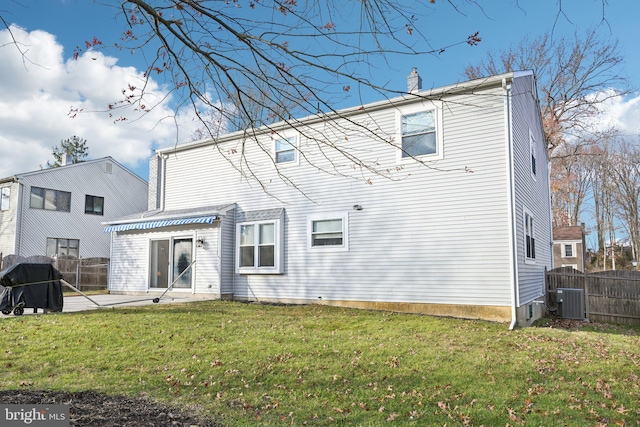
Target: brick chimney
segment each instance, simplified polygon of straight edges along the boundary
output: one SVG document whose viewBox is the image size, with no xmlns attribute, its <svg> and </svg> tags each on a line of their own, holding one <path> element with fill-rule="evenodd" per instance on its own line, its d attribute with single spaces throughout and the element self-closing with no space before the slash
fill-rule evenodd
<svg viewBox="0 0 640 427">
<path fill-rule="evenodd" d="M 415 93 L 421 90 L 422 90 L 422 80 L 417 71 L 417 67 L 413 67 L 411 72 L 407 79 L 408 92 L 411 93 Z"/>
</svg>

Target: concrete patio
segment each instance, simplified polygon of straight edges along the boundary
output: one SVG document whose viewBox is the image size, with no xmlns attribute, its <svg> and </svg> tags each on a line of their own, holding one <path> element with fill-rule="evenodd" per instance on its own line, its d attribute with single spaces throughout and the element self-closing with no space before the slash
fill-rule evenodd
<svg viewBox="0 0 640 427">
<path fill-rule="evenodd" d="M 105 294 L 101 295 L 91 295 L 87 297 L 78 294 L 71 296 L 64 295 L 63 313 L 76 312 L 132 306 L 140 306 L 156 304 L 152 300 L 161 294 L 133 295 Z M 202 296 L 188 296 L 183 294 L 179 296 L 167 294 L 160 300 L 158 304 L 172 304 L 199 301 L 203 300 Z M 34 309 L 32 308 L 24 308 L 24 315 L 34 315 Z M 0 318 L 16 317 L 12 314 L 8 315 L 0 314 Z M 43 310 L 39 309 L 37 314 L 43 314 Z"/>
</svg>

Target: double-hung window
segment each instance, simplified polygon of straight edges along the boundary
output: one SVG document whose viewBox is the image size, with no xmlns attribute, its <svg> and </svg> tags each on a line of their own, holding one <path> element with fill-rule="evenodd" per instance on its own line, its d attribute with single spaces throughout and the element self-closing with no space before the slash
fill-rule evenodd
<svg viewBox="0 0 640 427">
<path fill-rule="evenodd" d="M 535 236 L 534 219 L 531 213 L 525 210 L 524 217 L 525 245 L 525 250 L 526 260 L 534 261 L 536 257 L 535 248 Z"/>
<path fill-rule="evenodd" d="M 278 274 L 282 273 L 282 230 L 281 219 L 275 219 L 275 220 L 241 223 L 237 225 L 237 271 L 241 274 Z"/>
<path fill-rule="evenodd" d="M 36 187 L 31 187 L 30 202 L 30 208 L 49 210 L 70 212 L 71 197 L 71 193 L 63 191 Z"/>
<path fill-rule="evenodd" d="M 422 157 L 424 156 L 438 158 L 442 158 L 442 135 L 441 114 L 439 108 L 434 108 L 426 109 L 422 106 L 421 109 L 412 109 L 401 111 L 398 115 L 398 130 L 397 139 L 400 141 L 399 146 L 399 161 L 407 159 Z"/>
<path fill-rule="evenodd" d="M 561 248 L 561 257 L 564 258 L 574 258 L 578 256 L 577 247 L 577 243 L 573 242 L 569 243 L 562 243 Z"/>
<path fill-rule="evenodd" d="M 348 215 L 345 213 L 339 213 L 337 214 L 329 214 L 310 217 L 308 221 L 308 248 L 314 250 L 348 250 Z"/>
<path fill-rule="evenodd" d="M 275 140 L 275 160 L 276 164 L 293 163 L 297 163 L 297 137 L 294 136 L 286 138 L 280 138 Z"/>
<path fill-rule="evenodd" d="M 573 244 L 564 244 L 563 247 L 564 245 L 563 257 L 574 257 L 574 249 Z"/>
</svg>

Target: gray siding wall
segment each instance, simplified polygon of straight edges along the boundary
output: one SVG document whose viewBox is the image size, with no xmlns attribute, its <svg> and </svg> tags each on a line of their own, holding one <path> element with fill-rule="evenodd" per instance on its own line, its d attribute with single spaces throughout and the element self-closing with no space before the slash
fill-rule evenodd
<svg viewBox="0 0 640 427">
<path fill-rule="evenodd" d="M 0 253 L 5 256 L 15 253 L 16 237 L 16 231 L 18 223 L 20 192 L 20 185 L 15 182 L 8 182 L 0 185 L 0 188 L 10 188 L 10 194 L 9 209 L 4 211 L 0 211 Z"/>
<path fill-rule="evenodd" d="M 108 159 L 85 162 L 22 175 L 20 179 L 23 186 L 24 196 L 21 203 L 22 214 L 21 219 L 20 256 L 42 255 L 46 254 L 46 241 L 48 237 L 57 238 L 80 239 L 80 257 L 109 257 L 110 234 L 103 232 L 104 226 L 102 222 L 107 221 L 133 213 L 145 211 L 147 207 L 148 186 L 146 182 L 118 164 Z M 32 186 L 71 192 L 71 212 L 64 212 L 30 208 L 30 194 Z M 104 196 L 104 215 L 85 214 L 85 195 Z M 111 173 L 107 172 L 107 163 L 112 164 Z"/>
<path fill-rule="evenodd" d="M 424 166 L 412 161 L 397 163 L 397 149 L 387 143 L 373 141 L 369 135 L 356 131 L 344 133 L 320 123 L 306 131 L 352 152 L 383 170 L 390 170 L 388 179 L 363 170 L 355 170 L 340 154 L 331 153 L 333 164 L 329 163 L 315 142 L 303 136 L 300 141 L 307 156 L 296 165 L 283 166 L 281 172 L 296 183 L 297 188 L 279 178 L 268 155 L 272 144 L 268 136 L 264 138 L 262 147 L 239 141 L 169 153 L 166 160 L 165 209 L 170 210 L 236 202 L 241 211 L 249 211 L 285 207 L 284 275 L 233 275 L 235 296 L 247 298 L 354 300 L 507 306 L 511 304 L 511 237 L 504 94 L 501 86 L 445 100 L 439 112 L 443 117 L 444 158 Z M 320 251 L 307 249 L 308 223 L 310 215 L 348 214 L 348 251 Z M 391 138 L 396 134 L 396 109 L 390 108 L 350 118 Z M 223 258 L 235 258 L 234 241 L 225 229 L 222 242 Z M 237 167 L 261 179 L 266 191 L 253 180 L 242 176 L 223 157 L 231 159 Z M 252 166 L 250 172 L 238 162 L 243 149 Z M 361 205 L 364 210 L 353 210 L 355 204 Z M 340 174 L 357 177 L 361 180 L 346 178 Z"/>
<path fill-rule="evenodd" d="M 517 296 L 519 306 L 527 304 L 544 294 L 544 267 L 552 268 L 552 232 L 550 216 L 549 177 L 548 161 L 546 151 L 546 142 L 541 128 L 540 115 L 534 95 L 534 82 L 532 76 L 521 76 L 512 82 L 512 131 L 514 158 L 516 237 L 518 260 L 517 264 L 519 292 Z M 534 216 L 534 228 L 536 257 L 534 262 L 525 260 L 525 244 L 524 213 L 525 209 Z M 530 131 L 535 140 L 536 173 L 534 178 L 531 172 Z"/>
</svg>

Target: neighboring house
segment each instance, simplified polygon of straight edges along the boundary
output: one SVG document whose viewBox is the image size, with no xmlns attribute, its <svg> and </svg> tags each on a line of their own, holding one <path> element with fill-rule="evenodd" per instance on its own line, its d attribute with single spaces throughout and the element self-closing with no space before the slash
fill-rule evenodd
<svg viewBox="0 0 640 427">
<path fill-rule="evenodd" d="M 146 209 L 149 185 L 142 179 L 110 157 L 99 159 L 14 175 L 0 180 L 0 251 L 4 256 L 14 254 L 26 257 L 37 255 L 83 257 L 108 257 L 110 252 L 110 239 L 103 231 L 102 222 Z"/>
<path fill-rule="evenodd" d="M 553 227 L 553 245 L 554 267 L 572 267 L 577 270 L 585 272 L 585 237 L 584 224 L 577 226 Z"/>
<path fill-rule="evenodd" d="M 262 145 L 245 141 L 241 132 L 158 150 L 150 165 L 150 204 L 148 212 L 107 222 L 106 232 L 113 232 L 109 290 L 114 293 L 163 292 L 176 280 L 173 290 L 236 300 L 326 304 L 512 322 L 527 325 L 543 314 L 544 269 L 553 265 L 548 163 L 534 76 L 531 72 L 515 72 L 406 95 L 402 97 L 340 111 L 334 115 L 337 125 L 318 115 L 299 120 L 295 128 L 284 123 L 255 130 Z M 393 173 L 390 179 L 371 174 L 372 184 L 340 176 L 352 169 L 337 155 L 320 151 L 314 134 Z M 388 144 L 382 144 L 357 128 L 362 125 L 388 136 Z M 240 174 L 242 155 L 260 184 Z M 415 138 L 427 144 L 409 147 Z M 283 179 L 274 165 L 292 181 Z"/>
</svg>

